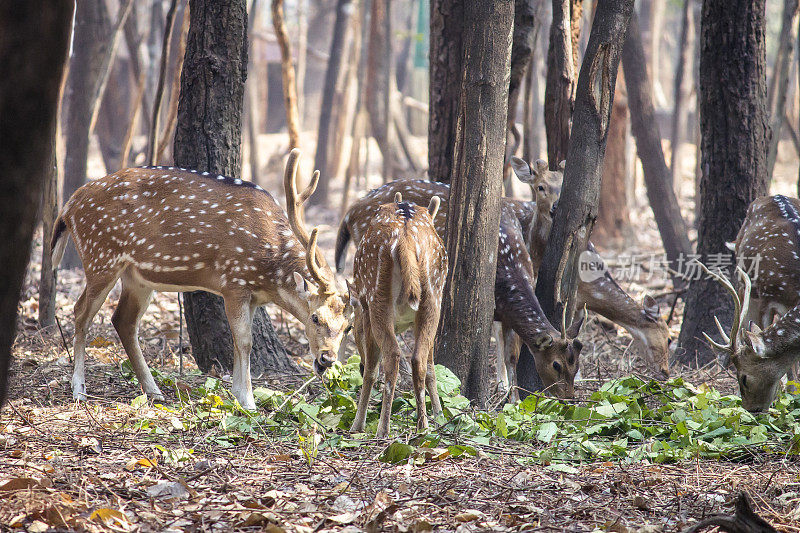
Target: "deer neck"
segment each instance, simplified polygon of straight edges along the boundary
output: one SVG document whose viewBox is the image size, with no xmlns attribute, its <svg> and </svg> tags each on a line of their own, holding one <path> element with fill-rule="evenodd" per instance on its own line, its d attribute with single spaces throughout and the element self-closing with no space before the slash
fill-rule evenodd
<svg viewBox="0 0 800 533">
<path fill-rule="evenodd" d="M 537 273 L 541 264 L 545 248 L 549 237 L 553 222 L 551 217 L 542 214 L 535 210 L 529 230 L 528 247 L 533 267 L 534 272 Z"/>
</svg>

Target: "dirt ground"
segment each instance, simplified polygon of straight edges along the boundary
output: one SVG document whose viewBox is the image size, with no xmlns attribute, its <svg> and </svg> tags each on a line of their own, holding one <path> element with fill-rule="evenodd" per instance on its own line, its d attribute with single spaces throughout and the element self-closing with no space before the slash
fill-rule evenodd
<svg viewBox="0 0 800 533">
<path fill-rule="evenodd" d="M 733 502 L 742 490 L 750 494 L 757 512 L 782 531 L 800 531 L 800 465 L 794 457 L 754 457 L 741 464 L 702 460 L 677 464 L 607 462 L 575 464 L 575 471 L 564 472 L 527 460 L 527 444 L 512 442 L 482 448 L 477 457 L 452 457 L 396 466 L 376 460 L 388 442 L 368 438 L 354 448 L 321 451 L 312 462 L 299 451 L 297 444 L 264 436 L 244 439 L 225 449 L 209 443 L 202 429 L 173 428 L 156 439 L 141 431 L 140 420 L 170 424 L 169 412 L 133 401 L 141 393 L 125 378 L 120 366 L 126 357 L 109 321 L 119 295 L 117 288 L 100 311 L 91 330 L 87 376 L 88 404 L 74 404 L 70 393 L 72 310 L 83 283 L 82 272 L 59 271 L 57 313 L 62 327 L 43 330 L 36 325 L 42 232 L 38 234 L 21 302 L 9 403 L 0 414 L 0 530 L 181 531 L 458 531 L 678 531 L 714 513 L 733 514 Z M 176 379 L 176 389 L 202 384 L 188 348 L 184 349 L 184 375 L 179 376 L 178 303 L 175 294 L 157 294 L 142 322 L 140 337 L 149 364 Z M 585 337 L 579 395 L 585 397 L 607 378 L 633 373 L 649 377 L 650 371 L 634 352 L 627 332 L 608 328 L 592 317 Z M 639 168 L 631 223 L 637 232 L 623 243 L 596 243 L 606 254 L 660 252 L 658 233 L 646 201 Z M 675 338 L 679 332 L 682 303 L 671 309 L 674 298 L 669 283 L 646 274 L 620 284 L 638 300 L 646 292 L 657 297 Z M 311 372 L 301 325 L 272 306 L 267 308 L 286 347 L 301 367 Z M 322 246 L 331 261 L 335 231 L 340 214 L 341 183 L 332 184 L 333 209 L 308 208 L 308 222 L 323 225 Z M 723 391 L 734 392 L 736 383 L 729 372 L 714 365 L 698 370 L 675 366 L 672 372 L 693 383 L 708 383 Z M 262 136 L 261 142 L 269 161 L 261 184 L 280 198 L 282 136 Z M 773 191 L 794 195 L 798 158 L 782 144 Z M 692 221 L 694 153 L 687 156 L 680 200 L 687 220 Z M 257 377 L 254 383 L 280 390 L 296 388 L 308 374 L 291 381 Z M 171 460 L 163 450 L 191 450 L 186 458 Z M 304 178 L 310 177 L 310 145 L 300 169 Z M 102 163 L 95 159 L 89 167 L 94 176 L 103 175 Z M 374 172 L 367 186 L 375 187 L 382 181 Z M 167 392 L 167 405 L 176 400 L 175 392 Z"/>
</svg>

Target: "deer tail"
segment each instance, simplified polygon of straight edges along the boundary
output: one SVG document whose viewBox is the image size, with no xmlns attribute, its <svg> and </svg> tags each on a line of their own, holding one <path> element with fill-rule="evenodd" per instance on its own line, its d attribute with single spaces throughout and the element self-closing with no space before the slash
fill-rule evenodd
<svg viewBox="0 0 800 533">
<path fill-rule="evenodd" d="M 397 245 L 394 250 L 394 259 L 400 270 L 401 276 L 401 292 L 398 299 L 398 303 L 406 303 L 415 311 L 418 309 L 421 297 L 421 290 L 419 266 L 418 260 L 412 239 L 400 237 Z"/>
<path fill-rule="evenodd" d="M 51 253 L 52 267 L 55 272 L 63 257 L 68 240 L 69 234 L 65 232 L 67 228 L 65 221 L 63 220 L 63 216 L 60 215 L 55 222 L 52 233 L 51 244 Z"/>
<path fill-rule="evenodd" d="M 335 263 L 337 272 L 342 273 L 345 267 L 346 251 L 347 246 L 351 239 L 351 234 L 347 218 L 345 218 L 340 225 L 337 233 L 337 237 L 335 247 Z"/>
</svg>

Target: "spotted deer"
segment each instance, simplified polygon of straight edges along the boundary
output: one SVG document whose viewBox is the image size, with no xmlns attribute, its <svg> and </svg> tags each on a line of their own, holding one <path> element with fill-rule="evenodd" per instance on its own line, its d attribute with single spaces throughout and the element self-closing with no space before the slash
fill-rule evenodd
<svg viewBox="0 0 800 533">
<path fill-rule="evenodd" d="M 575 321 L 568 330 L 563 324 L 560 332 L 545 317 L 533 290 L 533 271 L 516 212 L 525 213 L 530 212 L 524 203 L 504 201 L 502 205 L 498 246 L 497 268 L 495 282 L 495 319 L 515 331 L 530 348 L 547 392 L 560 397 L 571 397 L 574 393 L 574 378 L 579 366 L 578 360 L 582 346 L 577 337 L 582 321 Z M 400 192 L 405 199 L 417 203 L 423 203 L 434 194 L 442 198 L 441 207 L 434 219 L 435 230 L 443 239 L 445 235 L 447 204 L 449 186 L 441 183 L 417 180 L 400 180 L 391 182 L 369 192 L 349 208 L 339 228 L 335 252 L 337 271 L 342 272 L 345 266 L 347 244 L 352 240 L 357 246 L 369 227 L 370 220 L 386 202 L 390 201 L 395 193 Z"/>
<path fill-rule="evenodd" d="M 316 188 L 319 172 L 315 172 L 309 186 L 299 195 L 295 184 L 300 151 L 293 150 L 287 162 L 284 179 L 288 216 L 267 191 L 252 183 L 206 172 L 166 167 L 128 168 L 86 184 L 72 195 L 57 219 L 53 233 L 53 265 L 59 265 L 69 236 L 73 238 L 85 270 L 86 286 L 75 306 L 74 370 L 72 380 L 73 397 L 83 401 L 87 396 L 84 373 L 86 337 L 92 320 L 118 278 L 122 283 L 122 292 L 112 321 L 139 381 L 148 397 L 164 399 L 150 372 L 138 342 L 138 328 L 153 291 L 206 291 L 223 296 L 235 347 L 232 392 L 244 408 L 255 409 L 250 376 L 251 326 L 256 307 L 272 302 L 303 322 L 318 372 L 332 365 L 348 323 L 349 302 L 335 285 L 334 275 L 317 248 L 318 228 L 307 233 L 301 207 Z"/>
<path fill-rule="evenodd" d="M 357 412 L 351 431 L 363 432 L 372 389 L 382 356 L 385 380 L 377 437 L 385 437 L 389 431 L 390 419 L 401 354 L 396 335 L 414 326 L 415 343 L 411 360 L 413 386 L 417 408 L 417 428 L 421 431 L 428 427 L 425 403 L 425 389 L 431 398 L 434 417 L 442 412 L 437 390 L 433 354 L 434 341 L 439 321 L 442 293 L 448 268 L 445 246 L 432 224 L 441 203 L 439 197 L 432 196 L 427 210 L 404 200 L 398 191 L 393 202 L 381 205 L 371 219 L 358 245 L 353 266 L 354 282 L 349 291 L 355 307 L 354 334 L 359 351 L 363 357 L 363 385 L 360 393 Z"/>
<path fill-rule="evenodd" d="M 744 221 L 735 241 L 727 244 L 728 248 L 735 252 L 738 263 L 749 272 L 755 272 L 748 314 L 745 318 L 745 325 L 753 321 L 763 329 L 771 325 L 775 318 L 783 315 L 800 302 L 800 200 L 779 195 L 756 199 L 749 207 Z"/>
<path fill-rule="evenodd" d="M 633 300 L 619 285 L 607 271 L 604 275 L 590 282 L 579 281 L 577 295 L 577 309 L 585 306 L 590 310 L 625 328 L 632 336 L 640 347 L 646 361 L 664 377 L 669 376 L 669 331 L 666 323 L 660 315 L 658 303 L 651 297 L 646 295 L 640 305 Z M 530 185 L 535 199 L 535 214 L 528 218 L 523 211 L 519 211 L 522 215 L 523 232 L 527 235 L 527 244 L 535 272 L 538 272 L 553 223 L 553 215 L 558 204 L 565 161 L 561 162 L 557 171 L 548 171 L 546 162 L 538 160 L 532 165 L 517 157 L 511 159 L 512 168 L 519 179 Z M 594 252 L 594 247 L 590 242 L 589 249 Z M 526 229 L 525 224 L 529 218 L 530 224 Z"/>
<path fill-rule="evenodd" d="M 736 271 L 741 283 L 741 298 L 731 281 L 719 273 L 710 271 L 703 265 L 704 270 L 723 285 L 734 300 L 734 315 L 730 333 L 726 333 L 716 316 L 715 321 L 721 336 L 725 344 L 715 342 L 705 333 L 706 340 L 717 350 L 729 356 L 735 367 L 743 407 L 752 412 L 760 412 L 768 409 L 774 400 L 782 377 L 800 360 L 800 304 L 796 305 L 763 330 L 755 322 L 749 322 L 749 326 L 742 328 L 749 315 L 750 300 L 752 285 L 749 277 L 742 268 L 737 266 Z"/>
</svg>

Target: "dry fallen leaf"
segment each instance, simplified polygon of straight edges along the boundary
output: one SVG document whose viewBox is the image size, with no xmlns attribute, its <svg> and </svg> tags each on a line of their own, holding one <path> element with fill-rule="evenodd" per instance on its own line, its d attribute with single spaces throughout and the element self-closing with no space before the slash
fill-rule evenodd
<svg viewBox="0 0 800 533">
<path fill-rule="evenodd" d="M 157 462 L 155 459 L 141 458 L 133 458 L 126 464 L 125 469 L 131 471 L 135 470 L 139 466 L 146 468 L 151 468 L 155 467 Z"/>
<path fill-rule="evenodd" d="M 107 508 L 100 508 L 92 512 L 89 518 L 92 521 L 101 523 L 107 526 L 118 526 L 127 529 L 128 527 L 128 521 L 126 515 L 122 512 L 118 510 Z"/>
<path fill-rule="evenodd" d="M 454 517 L 456 521 L 461 522 L 469 522 L 477 520 L 484 516 L 482 512 L 478 510 L 467 510 L 458 514 Z"/>
</svg>

